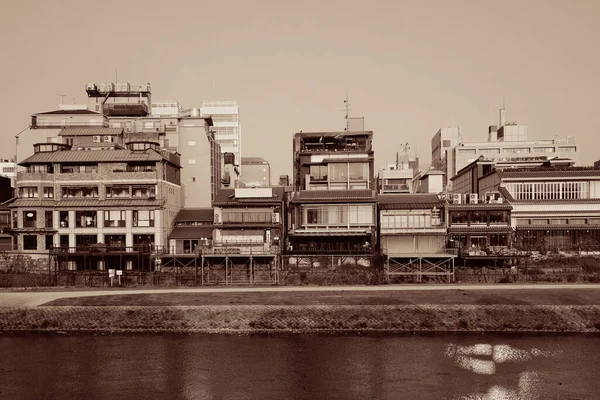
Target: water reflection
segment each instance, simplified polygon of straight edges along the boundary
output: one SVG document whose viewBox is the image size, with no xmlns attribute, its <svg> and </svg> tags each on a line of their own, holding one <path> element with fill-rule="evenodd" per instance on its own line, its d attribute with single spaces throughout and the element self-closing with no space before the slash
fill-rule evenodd
<svg viewBox="0 0 600 400">
<path fill-rule="evenodd" d="M 144 398 L 161 399 L 411 399 L 514 399 L 595 398 L 600 389 L 596 375 L 600 365 L 600 341 L 597 337 L 575 336 L 449 336 L 334 337 L 313 335 L 265 336 L 156 335 L 152 336 L 0 336 L 0 398 L 15 399 L 59 398 L 64 399 Z"/>
<path fill-rule="evenodd" d="M 445 356 L 453 359 L 457 366 L 473 373 L 483 375 L 495 375 L 497 364 L 508 363 L 526 363 L 536 357 L 551 357 L 558 352 L 545 351 L 535 348 L 528 350 L 513 347 L 508 344 L 477 344 L 464 346 L 451 343 L 446 347 Z M 517 377 L 516 390 L 495 383 L 484 393 L 475 393 L 461 397 L 462 399 L 507 400 L 535 399 L 539 398 L 540 392 L 539 388 L 540 374 L 533 370 L 526 370 L 519 373 L 516 369 Z"/>
</svg>

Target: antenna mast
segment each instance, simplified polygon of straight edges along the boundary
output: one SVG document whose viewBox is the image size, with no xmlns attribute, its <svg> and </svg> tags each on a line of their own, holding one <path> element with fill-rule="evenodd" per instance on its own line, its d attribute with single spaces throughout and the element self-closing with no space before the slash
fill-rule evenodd
<svg viewBox="0 0 600 400">
<path fill-rule="evenodd" d="M 348 121 L 349 116 L 349 112 L 350 104 L 348 98 L 348 92 L 346 89 L 346 99 L 344 100 L 345 108 L 345 116 L 346 124 L 345 131 L 348 131 L 349 127 L 349 119 Z"/>
<path fill-rule="evenodd" d="M 67 94 L 58 94 L 58 96 L 61 96 L 61 104 L 64 104 L 64 99 L 66 95 Z"/>
</svg>

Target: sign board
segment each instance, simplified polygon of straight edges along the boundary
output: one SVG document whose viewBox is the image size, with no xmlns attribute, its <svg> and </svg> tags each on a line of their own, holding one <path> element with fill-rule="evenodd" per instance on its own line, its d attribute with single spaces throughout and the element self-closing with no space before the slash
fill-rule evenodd
<svg viewBox="0 0 600 400">
<path fill-rule="evenodd" d="M 117 270 L 116 273 L 117 276 L 121 276 L 123 273 L 123 271 L 121 270 Z"/>
<path fill-rule="evenodd" d="M 109 276 L 110 277 L 114 277 L 115 275 L 115 269 L 110 269 L 108 270 Z"/>
</svg>

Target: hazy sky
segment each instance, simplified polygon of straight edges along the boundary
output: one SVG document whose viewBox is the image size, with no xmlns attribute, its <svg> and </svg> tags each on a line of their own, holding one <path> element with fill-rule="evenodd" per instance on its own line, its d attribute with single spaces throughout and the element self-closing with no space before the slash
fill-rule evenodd
<svg viewBox="0 0 600 400">
<path fill-rule="evenodd" d="M 264 157 L 271 163 L 274 181 L 279 174 L 292 174 L 292 133 L 299 131 L 334 131 L 344 129 L 343 101 L 348 90 L 352 116 L 365 116 L 365 129 L 374 131 L 376 166 L 393 162 L 400 144 L 410 141 L 423 161 L 430 161 L 430 138 L 442 126 L 461 125 L 465 140 L 486 140 L 490 113 L 497 124 L 498 110 L 506 100 L 507 120 L 528 125 L 531 140 L 576 135 L 581 161 L 587 165 L 600 158 L 597 116 L 600 110 L 600 0 L 551 1 L 425 0 L 403 1 L 312 1 L 248 1 L 112 1 L 8 1 L 0 1 L 1 90 L 0 111 L 3 125 L 1 156 L 8 158 L 14 154 L 14 135 L 27 126 L 32 113 L 56 109 L 61 99 L 57 94 L 66 94 L 65 102 L 86 102 L 84 86 L 89 82 L 114 81 L 116 68 L 120 81 L 152 84 L 154 100 L 177 100 L 185 108 L 200 107 L 203 100 L 238 100 L 243 130 L 243 155 Z"/>
</svg>

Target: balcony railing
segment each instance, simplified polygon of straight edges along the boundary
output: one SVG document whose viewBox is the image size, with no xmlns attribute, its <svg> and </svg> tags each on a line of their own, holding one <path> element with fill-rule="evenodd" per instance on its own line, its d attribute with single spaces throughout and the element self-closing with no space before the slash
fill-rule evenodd
<svg viewBox="0 0 600 400">
<path fill-rule="evenodd" d="M 409 193 L 410 189 L 409 185 L 405 184 L 384 184 L 383 187 L 383 191 L 387 192 L 398 191 L 405 191 Z"/>
</svg>

